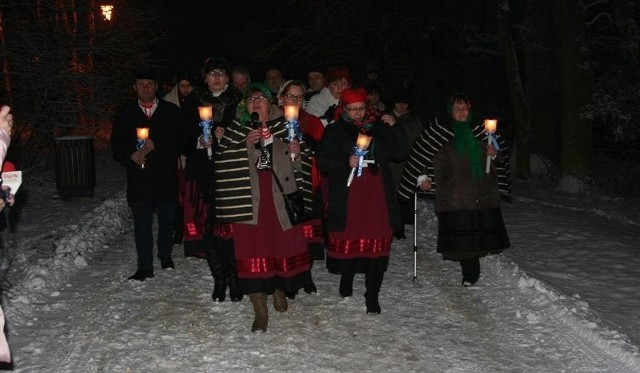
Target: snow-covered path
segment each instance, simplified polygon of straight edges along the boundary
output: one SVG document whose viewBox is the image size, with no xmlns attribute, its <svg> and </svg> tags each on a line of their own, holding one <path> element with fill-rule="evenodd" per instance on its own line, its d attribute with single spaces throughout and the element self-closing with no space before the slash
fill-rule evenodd
<svg viewBox="0 0 640 373">
<path fill-rule="evenodd" d="M 322 262 L 316 262 L 314 277 L 320 293 L 314 295 L 300 294 L 290 305 L 288 313 L 278 314 L 270 308 L 270 324 L 267 334 L 251 334 L 252 311 L 250 302 L 213 304 L 210 298 L 212 281 L 205 261 L 176 254 L 176 270 L 164 271 L 156 269 L 156 277 L 141 284 L 125 281 L 135 260 L 131 234 L 125 234 L 94 257 L 86 268 L 73 275 L 64 287 L 45 300 L 46 306 L 35 312 L 32 322 L 13 337 L 12 343 L 20 349 L 14 351 L 17 372 L 194 372 L 249 371 L 289 372 L 300 371 L 327 372 L 391 371 L 396 372 L 632 372 L 634 367 L 612 354 L 612 350 L 591 339 L 572 321 L 563 320 L 555 302 L 526 282 L 517 267 L 504 257 L 483 258 L 483 274 L 479 288 L 469 289 L 459 286 L 459 270 L 453 263 L 443 262 L 426 241 L 419 257 L 418 283 L 412 283 L 413 257 L 410 241 L 396 242 L 381 296 L 382 314 L 378 316 L 365 315 L 362 277 L 356 277 L 353 298 L 341 299 L 337 293 L 338 277 L 327 273 Z"/>
<path fill-rule="evenodd" d="M 515 203 L 502 206 L 513 247 L 503 255 L 481 259 L 483 274 L 477 289 L 462 288 L 457 264 L 443 261 L 434 251 L 436 222 L 430 201 L 420 200 L 418 283 L 413 282 L 412 230 L 408 227 L 408 240 L 395 242 L 381 294 L 382 315 L 365 315 L 363 276 L 356 277 L 353 299 L 341 299 L 337 292 L 338 277 L 327 273 L 322 262 L 316 262 L 313 272 L 320 293 L 315 295 L 299 294 L 284 315 L 270 309 L 269 331 L 265 334 L 250 333 L 253 311 L 249 302 L 213 304 L 210 297 L 212 280 L 204 260 L 184 257 L 178 247 L 175 252 L 176 271 L 156 270 L 156 277 L 141 284 L 124 280 L 135 270 L 135 251 L 123 196 L 124 174 L 107 153 L 98 155 L 96 197 L 92 199 L 52 200 L 55 190 L 50 174 L 38 174 L 40 183 L 24 186 L 31 193 L 15 233 L 5 233 L 7 255 L 1 263 L 10 285 L 2 297 L 16 372 L 299 372 L 358 372 L 362 371 L 437 372 L 640 372 L 640 286 L 640 263 L 637 254 L 639 237 L 640 209 L 627 201 L 590 194 L 583 196 L 558 195 L 550 186 L 535 182 L 517 184 Z"/>
</svg>

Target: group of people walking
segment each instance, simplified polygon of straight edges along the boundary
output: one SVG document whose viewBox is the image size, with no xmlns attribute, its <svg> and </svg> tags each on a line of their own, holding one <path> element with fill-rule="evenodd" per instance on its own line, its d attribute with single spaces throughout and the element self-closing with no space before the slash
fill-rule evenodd
<svg viewBox="0 0 640 373">
<path fill-rule="evenodd" d="M 340 275 L 338 291 L 342 297 L 352 297 L 355 274 L 364 274 L 366 313 L 380 314 L 379 298 L 393 238 L 404 238 L 403 226 L 411 221 L 410 196 L 399 192 L 403 184 L 412 184 L 410 189 L 436 190 L 436 210 L 439 220 L 438 249 L 446 260 L 461 261 L 464 286 L 474 286 L 480 275 L 479 256 L 500 252 L 510 245 L 500 211 L 495 164 L 485 173 L 482 161 L 487 155 L 497 162 L 502 161 L 495 146 L 486 146 L 472 129 L 469 100 L 463 94 L 451 97 L 450 136 L 434 147 L 414 146 L 430 142 L 429 132 L 409 110 L 410 100 L 406 90 L 398 90 L 388 113 L 377 110 L 364 87 L 355 87 L 347 67 L 309 70 L 308 82 L 283 79 L 278 69 L 269 69 L 264 83 L 253 83 L 245 67 L 231 68 L 223 58 L 209 58 L 199 74 L 180 74 L 175 87 L 162 100 L 158 97 L 158 77 L 150 70 L 136 70 L 133 86 L 137 99 L 117 111 L 111 139 L 114 158 L 127 169 L 127 198 L 132 211 L 137 255 L 137 271 L 128 279 L 140 281 L 154 277 L 153 212 L 158 216 L 157 255 L 162 269 L 173 268 L 172 247 L 191 226 L 181 227 L 183 219 L 180 206 L 180 183 L 194 184 L 207 209 L 201 210 L 203 252 L 214 278 L 213 301 L 229 300 L 240 301 L 248 294 L 255 313 L 251 331 L 267 331 L 268 322 L 268 296 L 272 297 L 274 310 L 283 313 L 301 288 L 309 294 L 317 291 L 310 272 L 314 259 L 325 257 L 327 271 Z M 310 219 L 294 225 L 287 210 L 291 195 L 300 194 Z M 198 106 L 212 106 L 211 137 L 204 136 Z M 299 112 L 293 119 L 287 113 L 291 106 Z M 139 128 L 148 129 L 148 136 L 139 138 Z"/>
</svg>

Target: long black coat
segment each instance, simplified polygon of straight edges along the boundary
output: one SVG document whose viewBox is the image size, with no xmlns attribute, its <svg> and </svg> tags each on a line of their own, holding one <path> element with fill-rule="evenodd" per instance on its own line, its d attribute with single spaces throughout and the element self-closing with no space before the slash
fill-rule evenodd
<svg viewBox="0 0 640 373">
<path fill-rule="evenodd" d="M 329 176 L 329 202 L 327 222 L 327 231 L 343 231 L 346 225 L 347 211 L 347 204 L 349 189 L 346 185 L 348 177 L 351 171 L 348 160 L 353 151 L 360 129 L 352 123 L 341 120 L 327 126 L 316 152 L 316 156 L 318 167 Z M 403 160 L 408 155 L 408 147 L 406 135 L 403 129 L 397 126 L 389 126 L 380 122 L 375 122 L 368 134 L 373 137 L 369 149 L 373 149 L 373 158 L 379 171 L 382 175 L 388 209 L 389 225 L 396 232 L 401 226 L 400 213 L 390 166 L 391 160 Z M 371 150 L 366 159 L 371 158 Z"/>
<path fill-rule="evenodd" d="M 177 183 L 177 160 L 184 136 L 184 119 L 178 107 L 173 104 L 160 99 L 157 107 L 151 118 L 147 118 L 136 101 L 126 105 L 119 109 L 116 115 L 111 136 L 111 145 L 114 158 L 127 170 L 127 198 L 128 202 L 139 201 L 164 202 L 177 201 L 178 194 Z M 141 168 L 131 160 L 132 153 L 136 151 L 137 137 L 136 131 L 137 127 L 149 127 L 149 137 L 155 143 L 155 150 L 147 154 L 145 169 Z"/>
</svg>

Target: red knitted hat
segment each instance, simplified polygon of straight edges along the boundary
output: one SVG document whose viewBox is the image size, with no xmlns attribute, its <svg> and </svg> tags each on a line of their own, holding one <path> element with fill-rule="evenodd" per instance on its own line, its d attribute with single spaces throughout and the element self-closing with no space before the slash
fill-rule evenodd
<svg viewBox="0 0 640 373">
<path fill-rule="evenodd" d="M 350 88 L 342 91 L 340 98 L 340 103 L 343 105 L 347 105 L 358 102 L 366 102 L 367 98 L 365 89 L 361 88 Z"/>
</svg>

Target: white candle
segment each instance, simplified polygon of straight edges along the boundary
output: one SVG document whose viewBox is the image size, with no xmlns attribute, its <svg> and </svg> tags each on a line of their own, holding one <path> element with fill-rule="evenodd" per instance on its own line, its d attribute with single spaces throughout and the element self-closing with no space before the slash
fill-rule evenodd
<svg viewBox="0 0 640 373">
<path fill-rule="evenodd" d="M 485 119 L 484 121 L 484 125 L 485 131 L 487 134 L 487 139 L 488 145 L 491 145 L 491 135 L 496 132 L 497 126 L 497 120 L 495 119 Z M 490 173 L 491 157 L 487 156 L 485 173 Z"/>
</svg>

